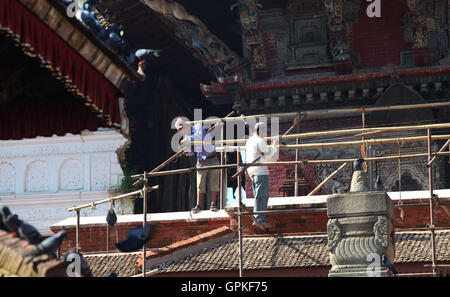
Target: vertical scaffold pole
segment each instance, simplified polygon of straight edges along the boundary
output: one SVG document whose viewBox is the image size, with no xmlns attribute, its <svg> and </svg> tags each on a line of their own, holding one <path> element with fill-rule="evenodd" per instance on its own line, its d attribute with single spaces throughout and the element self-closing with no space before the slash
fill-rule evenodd
<svg viewBox="0 0 450 297">
<path fill-rule="evenodd" d="M 147 173 L 148 172 L 144 171 L 143 180 L 143 228 L 145 229 L 147 221 L 147 184 L 148 182 Z M 146 267 L 145 263 L 146 255 L 146 247 L 144 243 L 143 247 L 142 269 L 142 276 L 145 277 L 146 275 Z"/>
<path fill-rule="evenodd" d="M 76 211 L 76 249 L 75 249 L 78 254 L 80 251 L 80 211 L 78 208 Z"/>
<path fill-rule="evenodd" d="M 241 217 L 242 209 L 241 204 L 242 206 L 241 185 L 241 175 L 240 173 L 237 177 L 238 200 L 238 229 L 239 251 L 239 277 L 243 277 L 243 254 L 242 229 L 242 222 Z M 238 145 L 237 147 L 237 164 L 241 164 L 240 157 L 240 149 Z"/>
<path fill-rule="evenodd" d="M 220 186 L 219 209 L 222 209 L 224 204 L 224 192 L 225 188 L 224 186 L 225 174 L 225 170 L 223 167 L 220 172 Z M 220 153 L 220 165 L 224 165 L 225 157 L 225 152 L 223 151 L 221 152 Z M 222 121 L 221 124 L 221 140 L 223 140 L 225 139 L 224 130 L 224 121 Z M 217 203 L 217 202 L 218 201 L 214 202 Z"/>
<path fill-rule="evenodd" d="M 433 276 L 436 276 L 436 256 L 435 235 L 434 216 L 434 212 L 433 197 L 434 199 L 433 187 L 432 164 L 427 164 L 428 166 L 428 179 L 430 194 L 430 227 L 429 225 L 431 236 L 430 241 L 431 239 L 432 264 Z M 430 162 L 432 158 L 431 153 L 431 133 L 430 129 L 427 129 L 428 143 L 428 162 Z"/>
<path fill-rule="evenodd" d="M 294 196 L 297 197 L 298 195 L 298 164 L 295 165 L 294 173 L 295 177 L 294 188 Z M 296 149 L 295 152 L 295 161 L 298 162 L 299 154 L 299 149 Z M 299 134 L 299 124 L 297 124 L 296 127 L 296 133 Z M 296 138 L 296 145 L 300 144 L 299 143 L 299 138 Z M 298 121 L 300 121 L 300 115 L 298 112 L 297 115 Z"/>
</svg>

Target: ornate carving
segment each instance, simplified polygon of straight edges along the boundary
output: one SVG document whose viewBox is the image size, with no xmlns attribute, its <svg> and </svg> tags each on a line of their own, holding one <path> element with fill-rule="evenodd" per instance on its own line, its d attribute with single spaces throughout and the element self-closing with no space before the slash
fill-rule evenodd
<svg viewBox="0 0 450 297">
<path fill-rule="evenodd" d="M 266 60 L 264 52 L 263 44 L 261 43 L 257 43 L 253 44 L 249 44 L 248 47 L 249 55 L 251 63 L 255 70 L 256 69 L 262 69 L 267 67 L 266 64 Z"/>
<path fill-rule="evenodd" d="M 76 159 L 68 159 L 63 162 L 60 169 L 60 188 L 63 190 L 74 190 L 83 188 L 83 167 L 80 161 Z"/>
<path fill-rule="evenodd" d="M 45 161 L 40 160 L 36 160 L 29 164 L 26 171 L 25 176 L 25 192 L 36 192 L 47 191 L 49 190 L 48 175 L 48 167 Z"/>
<path fill-rule="evenodd" d="M 0 193 L 11 193 L 15 191 L 15 180 L 16 178 L 15 169 L 12 165 L 12 164 L 5 162 L 1 162 L 0 165 Z"/>
<path fill-rule="evenodd" d="M 332 252 L 334 252 L 334 249 L 339 242 L 339 241 L 341 237 L 341 231 L 337 219 L 330 219 L 327 224 L 328 242 L 328 249 Z"/>
<path fill-rule="evenodd" d="M 176 1 L 168 0 L 143 0 L 143 2 L 155 11 L 164 15 L 176 28 L 176 35 L 186 43 L 190 47 L 200 54 L 200 58 L 205 59 L 207 64 L 217 77 L 223 77 L 225 72 L 230 71 L 240 63 L 238 56 L 229 49 L 225 44 L 209 31 L 207 27 L 195 16 L 187 12 L 183 6 Z"/>
<path fill-rule="evenodd" d="M 257 4 L 256 0 L 237 0 L 237 3 L 230 8 L 232 9 L 237 6 L 240 19 L 243 29 L 243 33 L 246 35 L 257 35 L 259 27 L 259 18 L 257 8 Z"/>
<path fill-rule="evenodd" d="M 381 246 L 385 248 L 388 247 L 389 242 L 388 225 L 388 221 L 386 217 L 384 216 L 378 216 L 378 220 L 377 221 L 374 225 L 373 227 L 373 231 L 375 235 L 376 240 L 381 244 Z"/>
<path fill-rule="evenodd" d="M 91 171 L 92 169 L 91 176 L 91 190 L 98 191 L 109 190 L 109 175 L 110 161 L 108 155 L 97 155 L 91 157 Z"/>
<path fill-rule="evenodd" d="M 323 4 L 321 1 L 313 0 L 291 0 L 287 3 L 286 8 L 286 13 L 289 15 L 311 14 L 316 13 L 314 14 L 322 13 L 322 12 L 324 8 Z"/>
<path fill-rule="evenodd" d="M 333 59 L 336 62 L 340 62 L 349 61 L 351 57 L 350 52 L 350 47 L 348 41 L 348 28 L 347 24 L 344 20 L 344 8 L 342 0 L 323 0 L 327 12 L 328 18 L 328 27 L 330 31 L 330 48 Z M 353 7 L 353 9 L 357 9 Z"/>
</svg>

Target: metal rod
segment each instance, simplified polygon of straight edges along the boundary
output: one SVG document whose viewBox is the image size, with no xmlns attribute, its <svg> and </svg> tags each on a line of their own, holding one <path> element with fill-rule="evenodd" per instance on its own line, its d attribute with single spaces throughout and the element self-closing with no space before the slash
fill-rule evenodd
<svg viewBox="0 0 450 297">
<path fill-rule="evenodd" d="M 264 214 L 285 213 L 306 212 L 320 212 L 328 210 L 325 206 L 324 208 L 309 208 L 287 209 L 273 209 L 261 211 L 253 211 L 239 212 L 238 215 L 247 215 Z M 414 203 L 412 204 L 405 204 L 401 205 L 395 204 L 394 207 L 422 207 L 429 206 L 429 204 L 427 203 Z M 441 204 L 446 204 L 450 205 L 450 201 L 446 202 L 441 202 Z"/>
<path fill-rule="evenodd" d="M 397 274 L 398 277 L 409 276 L 432 276 L 430 275 L 434 276 L 434 274 L 430 272 L 431 273 L 411 273 Z"/>
<path fill-rule="evenodd" d="M 446 142 L 441 148 L 438 152 L 442 152 L 447 148 L 450 143 L 450 139 L 446 141 Z M 428 167 L 431 166 L 434 161 L 435 161 L 436 157 L 435 155 L 427 164 Z"/>
<path fill-rule="evenodd" d="M 75 249 L 78 254 L 80 251 L 80 210 L 78 210 L 80 209 L 76 210 L 76 247 Z"/>
<path fill-rule="evenodd" d="M 270 136 L 264 138 L 266 141 L 275 139 L 279 137 L 281 141 L 282 140 L 301 138 L 322 137 L 326 136 L 345 135 L 353 135 L 359 133 L 375 132 L 379 133 L 408 131 L 411 130 L 439 129 L 448 128 L 450 127 L 450 123 L 439 123 L 441 124 L 414 125 L 387 127 L 362 128 L 346 129 L 323 131 L 309 132 L 279 136 Z M 247 141 L 247 139 L 226 139 L 211 141 L 195 141 L 191 142 L 191 145 L 209 144 L 226 144 L 243 143 Z"/>
<path fill-rule="evenodd" d="M 317 116 L 324 115 L 339 114 L 360 113 L 362 108 L 366 113 L 371 112 L 391 110 L 417 109 L 428 108 L 433 108 L 446 106 L 450 106 L 450 101 L 438 102 L 419 104 L 400 105 L 384 106 L 371 106 L 350 108 L 328 109 L 316 110 L 299 112 L 301 116 Z M 225 120 L 227 121 L 240 121 L 245 120 L 249 118 L 263 118 L 280 117 L 294 118 L 299 113 L 295 112 L 288 113 L 282 113 L 262 114 L 245 116 L 237 117 L 230 117 Z M 204 123 L 213 123 L 217 121 L 217 119 L 204 119 L 206 120 L 191 121 L 185 122 L 189 124 Z"/>
<path fill-rule="evenodd" d="M 294 170 L 294 196 L 298 196 L 298 164 L 296 164 Z M 299 156 L 299 152 L 298 148 L 295 152 L 295 160 L 297 163 Z M 299 127 L 299 124 L 297 124 L 296 127 L 296 132 L 298 135 L 300 131 Z M 296 143 L 298 146 L 299 142 L 299 138 L 296 138 Z M 297 115 L 298 121 L 300 121 L 300 116 L 298 112 Z"/>
<path fill-rule="evenodd" d="M 100 204 L 109 203 L 109 202 L 129 197 L 142 193 L 142 190 L 138 190 L 136 191 L 117 196 L 98 201 L 94 201 L 88 204 L 86 204 L 74 207 L 67 209 L 69 211 L 75 211 L 81 209 L 95 206 Z M 147 191 L 159 190 L 159 185 L 157 185 L 152 187 L 147 188 Z"/>
<path fill-rule="evenodd" d="M 392 143 L 403 142 L 412 142 L 427 141 L 427 136 L 415 136 L 411 137 L 386 138 L 376 139 L 369 139 L 354 141 L 335 142 L 317 143 L 310 143 L 295 145 L 280 145 L 279 148 L 281 150 L 304 149 L 321 148 L 340 147 L 359 146 L 363 144 L 371 145 L 380 144 Z M 444 135 L 436 135 L 432 136 L 432 140 L 450 139 L 449 133 Z"/>
<path fill-rule="evenodd" d="M 243 249 L 242 228 L 242 219 L 240 215 L 238 215 L 238 230 L 239 250 L 239 277 L 243 277 Z M 241 191 L 241 175 L 239 174 L 237 178 L 238 199 L 239 210 L 239 214 L 241 211 L 242 200 Z M 240 152 L 238 148 L 237 153 L 237 164 L 241 163 L 240 162 Z"/>
<path fill-rule="evenodd" d="M 196 167 L 156 172 L 147 174 L 148 177 L 169 175 L 174 174 L 183 174 L 197 171 L 214 169 L 229 168 L 235 168 L 239 166 L 244 166 L 248 167 L 253 166 L 292 166 L 298 164 L 340 164 L 344 163 L 353 162 L 358 159 L 342 159 L 320 160 L 311 160 L 289 161 L 280 161 L 274 162 L 254 163 L 230 164 L 220 165 L 206 166 L 198 168 Z M 376 157 L 370 157 L 365 159 L 365 162 L 383 161 L 403 159 L 414 158 L 419 158 L 426 157 L 429 155 L 426 153 L 419 153 L 421 154 L 396 155 L 392 156 Z M 450 155 L 450 152 L 443 152 L 439 153 L 432 153 L 432 155 L 445 156 Z"/>
<path fill-rule="evenodd" d="M 416 207 L 429 206 L 429 203 L 412 203 L 408 204 L 395 204 L 394 207 Z M 450 205 L 450 201 L 446 201 L 442 202 L 441 200 L 440 205 Z"/>
<path fill-rule="evenodd" d="M 223 167 L 220 172 L 220 190 L 219 205 L 219 209 L 222 209 L 223 207 L 224 193 L 224 186 L 225 170 Z M 225 154 L 224 152 L 220 152 L 220 165 L 224 166 Z M 225 138 L 224 129 L 224 124 L 222 121 L 221 130 L 221 139 L 223 139 Z M 217 204 L 217 201 L 213 202 Z"/>
<path fill-rule="evenodd" d="M 275 209 L 260 211 L 251 211 L 241 212 L 237 214 L 244 215 L 266 214 L 285 213 L 305 212 L 320 212 L 325 211 L 328 209 L 326 208 L 306 208 L 302 209 Z"/>
<path fill-rule="evenodd" d="M 430 237 L 432 250 L 431 249 L 432 255 L 432 262 L 433 276 L 436 276 L 436 253 L 435 240 L 434 219 L 434 215 L 433 196 L 434 198 L 433 191 L 433 184 L 432 165 L 431 165 L 429 166 L 428 167 L 428 178 L 430 194 L 430 201 L 429 199 L 430 207 L 430 225 L 431 239 Z M 430 163 L 432 158 L 431 144 L 432 140 L 431 130 L 427 128 L 428 148 L 428 163 Z"/>
<path fill-rule="evenodd" d="M 345 163 L 343 164 L 336 170 L 332 173 L 315 188 L 306 196 L 311 196 L 318 192 L 325 184 L 335 176 L 344 170 L 350 163 L 349 161 L 349 163 Z"/>
<path fill-rule="evenodd" d="M 145 229 L 147 221 L 147 185 L 148 181 L 147 177 L 147 173 L 148 172 L 144 171 L 143 178 L 143 228 Z M 146 275 L 146 267 L 145 263 L 146 257 L 146 247 L 144 243 L 142 251 L 143 256 L 142 267 L 142 276 L 145 277 Z"/>
</svg>

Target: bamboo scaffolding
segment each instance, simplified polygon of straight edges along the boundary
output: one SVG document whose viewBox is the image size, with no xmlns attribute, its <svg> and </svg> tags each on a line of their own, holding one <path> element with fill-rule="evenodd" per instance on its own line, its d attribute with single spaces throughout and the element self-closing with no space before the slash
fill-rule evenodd
<svg viewBox="0 0 450 297">
<path fill-rule="evenodd" d="M 304 149 L 319 148 L 344 147 L 355 146 L 359 146 L 363 144 L 370 145 L 382 144 L 397 143 L 414 142 L 423 141 L 427 141 L 427 136 L 414 136 L 412 137 L 385 138 L 379 139 L 368 139 L 355 141 L 339 142 L 316 143 L 312 143 L 295 145 L 280 145 L 279 148 L 281 150 Z M 432 136 L 432 140 L 445 140 L 450 139 L 450 134 L 446 134 L 444 135 L 436 135 Z"/>
<path fill-rule="evenodd" d="M 339 159 L 317 160 L 284 161 L 269 162 L 261 163 L 248 163 L 234 164 L 216 165 L 200 167 L 194 167 L 179 169 L 164 171 L 157 172 L 153 173 L 147 173 L 147 177 L 162 176 L 176 174 L 184 174 L 191 173 L 197 171 L 216 169 L 229 168 L 233 168 L 243 166 L 251 167 L 252 166 L 291 166 L 303 164 L 336 164 L 349 163 L 353 162 L 358 159 L 356 158 L 352 159 Z M 368 157 L 363 161 L 368 162 L 385 161 L 402 159 L 417 158 L 427 157 L 429 155 L 426 153 L 417 153 L 419 154 L 396 155 L 380 157 Z M 446 156 L 450 155 L 450 152 L 431 153 L 434 156 Z"/>
<path fill-rule="evenodd" d="M 94 207 L 97 205 L 110 202 L 113 201 L 129 197 L 143 193 L 143 190 L 139 190 L 132 192 L 117 196 L 116 196 L 102 200 L 89 203 L 67 209 L 67 211 L 77 211 L 83 209 L 83 208 Z M 157 185 L 147 189 L 147 191 L 159 190 L 159 185 Z"/>
<path fill-rule="evenodd" d="M 380 106 L 371 106 L 350 108 L 328 109 L 306 111 L 300 112 L 299 111 L 300 115 L 309 117 L 314 116 L 331 115 L 359 113 L 363 111 L 366 113 L 380 111 L 414 109 L 435 108 L 439 107 L 450 106 L 450 101 L 443 102 L 437 102 L 417 104 L 402 105 Z M 253 118 L 269 118 L 273 117 L 284 118 L 295 118 L 299 112 L 289 112 L 290 113 L 282 113 L 262 114 L 227 118 L 225 121 L 230 122 L 237 122 Z M 213 123 L 217 122 L 217 119 L 207 119 L 203 120 L 191 121 L 185 123 L 192 124 L 202 123 L 204 124 L 209 123 Z"/>
<path fill-rule="evenodd" d="M 270 215 L 268 214 L 282 213 L 286 213 L 307 212 L 317 212 L 326 211 L 327 209 L 326 207 L 322 207 L 318 208 L 309 207 L 307 208 L 285 209 L 273 209 L 261 211 L 251 211 L 239 212 L 236 214 L 241 215 L 248 215 L 263 214 Z M 430 205 L 427 203 L 413 203 L 409 204 L 405 204 L 401 205 L 395 204 L 394 207 L 427 207 Z M 445 201 L 441 203 L 445 205 L 450 205 L 450 201 Z"/>
<path fill-rule="evenodd" d="M 391 127 L 362 128 L 332 130 L 328 131 L 309 132 L 279 136 L 272 136 L 263 138 L 267 141 L 275 139 L 279 137 L 280 140 L 284 140 L 302 138 L 321 137 L 325 136 L 346 135 L 351 135 L 361 133 L 385 133 L 406 131 L 415 130 L 437 129 L 450 128 L 450 123 L 439 123 L 441 124 L 414 125 Z M 221 144 L 226 144 L 243 143 L 247 141 L 247 139 L 230 139 L 226 140 L 204 141 L 195 141 L 191 142 L 191 145 L 212 144 L 216 145 Z M 355 136 L 363 136 L 360 134 Z"/>
<path fill-rule="evenodd" d="M 434 189 L 432 167 L 431 163 L 432 157 L 432 151 L 431 144 L 433 137 L 431 134 L 431 130 L 427 128 L 427 133 L 428 155 L 428 164 L 430 164 L 428 167 L 428 179 L 430 195 L 429 201 L 430 207 L 430 225 L 429 225 L 431 236 L 430 240 L 431 242 L 431 248 L 432 264 L 433 276 L 436 277 L 436 250 L 435 241 L 434 210 L 433 199 L 434 195 L 433 193 Z"/>
<path fill-rule="evenodd" d="M 343 164 L 336 170 L 332 173 L 315 188 L 306 196 L 309 196 L 313 195 L 316 193 L 330 180 L 335 176 L 344 170 L 350 163 L 349 161 L 349 163 L 345 163 Z"/>
</svg>

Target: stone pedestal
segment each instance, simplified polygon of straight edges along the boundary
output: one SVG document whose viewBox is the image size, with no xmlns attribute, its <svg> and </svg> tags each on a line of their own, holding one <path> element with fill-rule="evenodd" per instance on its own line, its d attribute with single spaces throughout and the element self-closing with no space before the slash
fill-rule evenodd
<svg viewBox="0 0 450 297">
<path fill-rule="evenodd" d="M 394 204 L 385 192 L 353 192 L 355 193 L 338 194 L 329 196 L 327 200 L 327 211 L 329 220 L 327 225 L 328 237 L 328 246 L 330 253 L 330 260 L 332 267 L 329 273 L 330 278 L 339 276 L 348 277 L 387 276 L 391 276 L 391 273 L 382 264 L 382 255 L 384 255 L 393 262 L 395 257 L 393 224 L 394 214 Z"/>
</svg>

